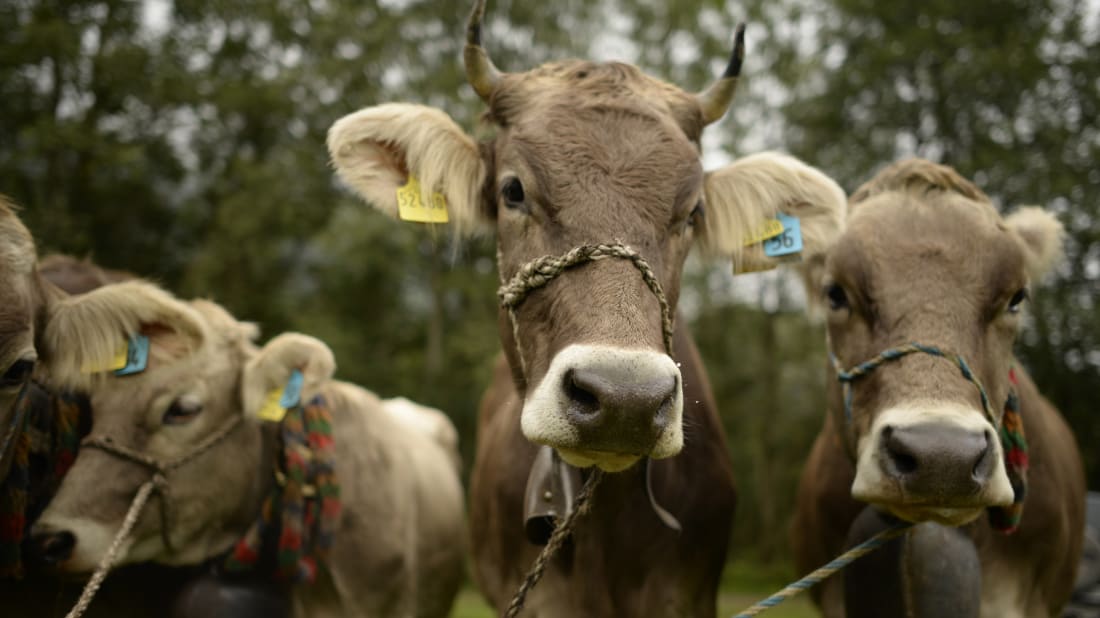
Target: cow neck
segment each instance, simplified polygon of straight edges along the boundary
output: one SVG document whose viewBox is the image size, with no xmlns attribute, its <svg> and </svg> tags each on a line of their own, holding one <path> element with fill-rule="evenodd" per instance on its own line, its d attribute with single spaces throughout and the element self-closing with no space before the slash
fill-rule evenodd
<svg viewBox="0 0 1100 618">
<path fill-rule="evenodd" d="M 911 342 L 888 348 L 871 358 L 845 370 L 831 349 L 831 343 L 827 342 L 828 354 L 838 380 L 842 386 L 843 416 L 835 420 L 847 455 L 853 464 L 857 463 L 856 439 L 853 418 L 853 383 L 886 364 L 912 354 L 924 354 L 949 360 L 957 366 L 962 377 L 973 384 L 978 390 L 984 414 L 997 431 L 1002 446 L 1004 463 L 1014 493 L 1013 504 L 1006 506 L 989 507 L 988 511 L 991 524 L 994 529 L 1009 535 L 1018 528 L 1027 491 L 1028 449 L 1018 397 L 1018 379 L 1014 365 L 1009 368 L 1009 390 L 999 418 L 995 414 L 984 386 L 961 355 L 930 345 Z"/>
</svg>

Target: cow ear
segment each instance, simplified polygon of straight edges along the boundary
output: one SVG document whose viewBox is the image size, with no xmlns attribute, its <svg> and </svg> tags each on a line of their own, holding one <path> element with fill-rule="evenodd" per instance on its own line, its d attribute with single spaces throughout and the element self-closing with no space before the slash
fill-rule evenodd
<svg viewBox="0 0 1100 618">
<path fill-rule="evenodd" d="M 1063 257 L 1064 228 L 1061 222 L 1052 214 L 1039 207 L 1031 206 L 1019 208 L 1005 219 L 1006 225 L 1018 234 L 1021 239 L 1027 254 L 1027 266 L 1029 275 L 1032 280 L 1038 280 L 1050 270 Z"/>
<path fill-rule="evenodd" d="M 846 193 L 834 181 L 818 170 L 789 155 L 770 152 L 745 157 L 723 168 L 706 173 L 705 188 L 706 209 L 701 226 L 703 247 L 708 253 L 732 259 L 734 273 L 770 270 L 786 260 L 785 256 L 770 257 L 765 254 L 763 243 L 754 240 L 780 212 L 798 218 L 803 247 L 799 255 L 805 264 L 819 258 L 837 238 L 842 231 L 847 209 Z"/>
<path fill-rule="evenodd" d="M 200 314 L 187 304 L 157 286 L 141 280 L 132 281 L 107 285 L 78 296 L 67 297 L 51 306 L 41 341 L 44 366 L 50 382 L 61 388 L 82 389 L 111 374 L 112 361 L 127 348 L 127 341 L 140 334 L 148 338 L 147 363 L 167 363 L 190 354 L 202 346 L 208 337 L 206 326 Z"/>
<path fill-rule="evenodd" d="M 242 387 L 242 403 L 246 415 L 257 416 L 270 393 L 287 385 L 293 371 L 299 370 L 303 377 L 299 401 L 307 401 L 320 392 L 323 385 L 333 378 L 336 367 L 334 356 L 330 348 L 319 339 L 298 333 L 284 333 L 274 338 L 264 346 L 256 356 L 249 361 L 244 369 Z"/>
<path fill-rule="evenodd" d="M 329 129 L 327 144 L 333 164 L 340 178 L 367 202 L 390 216 L 398 217 L 398 190 L 408 184 L 410 174 L 418 180 L 422 204 L 433 204 L 437 193 L 444 197 L 449 219 L 460 232 L 474 229 L 485 216 L 480 204 L 480 196 L 486 173 L 477 145 L 446 113 L 434 108 L 411 104 L 392 103 L 366 108 L 341 118 Z"/>
</svg>

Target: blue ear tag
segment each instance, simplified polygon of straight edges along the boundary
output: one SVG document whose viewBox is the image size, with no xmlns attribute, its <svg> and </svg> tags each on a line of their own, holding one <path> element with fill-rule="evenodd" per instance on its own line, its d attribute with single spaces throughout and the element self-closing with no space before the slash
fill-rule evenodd
<svg viewBox="0 0 1100 618">
<path fill-rule="evenodd" d="M 128 343 L 125 366 L 114 371 L 114 374 L 121 376 L 139 373 L 145 370 L 148 362 L 149 344 L 149 338 L 141 334 L 137 334 L 132 337 Z"/>
<path fill-rule="evenodd" d="M 280 406 L 287 409 L 297 406 L 300 400 L 301 390 L 303 383 L 303 375 L 299 369 L 293 369 L 279 401 Z"/>
<path fill-rule="evenodd" d="M 778 257 L 801 252 L 803 248 L 803 241 L 800 228 L 800 220 L 796 217 L 781 213 L 776 216 L 783 225 L 783 232 L 763 242 L 764 254 L 769 257 Z"/>
</svg>

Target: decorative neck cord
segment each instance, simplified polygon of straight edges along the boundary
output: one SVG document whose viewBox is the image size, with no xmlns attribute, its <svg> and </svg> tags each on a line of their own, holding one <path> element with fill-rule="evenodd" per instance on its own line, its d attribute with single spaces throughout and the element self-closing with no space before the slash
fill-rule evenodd
<svg viewBox="0 0 1100 618">
<path fill-rule="evenodd" d="M 243 423 L 243 416 L 235 415 L 189 452 L 173 460 L 162 462 L 136 450 L 117 443 L 109 436 L 89 436 L 80 443 L 81 448 L 94 448 L 146 468 L 153 473 L 151 478 L 140 486 L 131 504 L 123 523 L 92 576 L 86 584 L 78 601 L 65 618 L 79 618 L 87 609 L 105 578 L 120 556 L 124 544 L 154 491 L 158 493 L 160 500 L 161 534 L 163 542 L 169 551 L 174 551 L 170 539 L 170 515 L 168 507 L 168 474 L 182 466 L 218 444 Z"/>
<path fill-rule="evenodd" d="M 64 393 L 49 393 L 36 384 L 28 383 L 20 392 L 14 404 L 12 430 L 9 445 L 9 465 L 5 476 L 0 482 L 0 579 L 21 576 L 23 572 L 21 544 L 26 534 L 29 523 L 34 521 L 44 508 L 74 460 L 80 437 L 81 418 L 86 416 L 87 410 L 81 399 Z"/>
<path fill-rule="evenodd" d="M 542 256 L 524 264 L 510 280 L 503 283 L 497 291 L 501 306 L 508 310 L 515 345 L 523 378 L 527 380 L 527 369 L 520 341 L 516 309 L 531 292 L 546 285 L 568 269 L 585 263 L 608 258 L 627 259 L 637 268 L 646 284 L 657 299 L 661 312 L 663 342 L 667 353 L 672 356 L 673 318 L 671 309 L 658 279 L 646 260 L 636 251 L 623 243 L 617 241 L 605 244 L 581 245 L 559 256 Z M 546 566 L 568 538 L 578 518 L 589 511 L 591 497 L 603 474 L 599 469 L 593 469 L 577 497 L 574 510 L 559 522 L 505 612 L 505 618 L 514 618 L 522 610 L 527 594 L 541 578 Z M 501 262 L 498 249 L 498 270 Z"/>
<path fill-rule="evenodd" d="M 335 473 L 335 447 L 332 428 L 332 417 L 323 397 L 318 395 L 305 405 L 289 408 L 279 427 L 282 443 L 281 462 L 283 470 L 276 463 L 274 488 L 264 501 L 257 519 L 224 560 L 223 567 L 228 572 L 249 572 L 259 567 L 265 540 L 277 537 L 275 578 L 280 581 L 296 583 L 314 583 L 320 563 L 324 561 L 333 541 L 341 510 L 340 489 Z"/>
<path fill-rule="evenodd" d="M 897 347 L 891 348 L 848 370 L 844 370 L 835 356 L 830 351 L 830 358 L 837 372 L 837 377 L 843 386 L 844 411 L 846 427 L 850 429 L 852 422 L 852 400 L 851 383 L 884 364 L 913 353 L 923 353 L 951 360 L 959 367 L 960 373 L 978 389 L 985 414 L 997 429 L 1004 452 L 1005 465 L 1014 493 L 1014 500 L 1011 506 L 988 508 L 988 514 L 991 526 L 1000 532 L 1007 534 L 1014 532 L 1019 524 L 1027 491 L 1026 476 L 1028 465 L 1027 445 L 1019 409 L 1019 400 L 1014 390 L 1019 386 L 1014 367 L 1009 372 L 1010 389 L 1001 419 L 994 416 L 986 391 L 963 358 L 956 354 L 946 352 L 936 347 L 911 342 Z M 907 522 L 900 522 L 849 550 L 830 562 L 758 603 L 738 614 L 733 618 L 747 618 L 761 613 L 804 591 L 821 582 L 861 557 L 879 548 L 887 542 L 905 533 L 914 524 Z"/>
</svg>

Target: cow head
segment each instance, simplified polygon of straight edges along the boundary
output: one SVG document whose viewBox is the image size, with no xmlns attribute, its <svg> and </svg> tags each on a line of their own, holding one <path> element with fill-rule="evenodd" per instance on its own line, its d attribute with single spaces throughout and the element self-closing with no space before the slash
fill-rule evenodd
<svg viewBox="0 0 1100 618">
<path fill-rule="evenodd" d="M 977 388 L 951 359 L 917 352 L 883 364 L 851 384 L 850 422 L 838 413 L 835 421 L 854 447 L 857 469 L 851 495 L 911 521 L 934 520 L 956 526 L 974 519 L 986 507 L 1012 504 L 1013 496 L 995 423 L 999 423 L 1009 391 L 1013 344 L 1030 286 L 1053 262 L 1059 251 L 1062 227 L 1052 216 L 1036 208 L 1023 208 L 1003 220 L 981 190 L 947 167 L 914 159 L 889 166 L 852 195 L 847 229 L 827 256 L 814 290 L 826 306 L 828 341 L 839 368 L 850 369 L 888 349 L 914 341 L 962 357 L 988 394 L 994 419 L 987 418 Z M 830 408 L 836 412 L 845 409 L 841 385 L 831 380 Z"/>
<path fill-rule="evenodd" d="M 801 217 L 807 253 L 818 252 L 839 229 L 846 201 L 837 184 L 794 158 L 778 154 L 752 155 L 711 173 L 701 169 L 699 142 L 703 127 L 723 116 L 734 93 L 743 55 L 743 30 L 739 30 L 726 74 L 701 94 L 691 94 L 620 62 L 556 61 L 522 73 L 502 73 L 496 69 L 480 41 L 484 2 L 478 2 L 468 24 L 465 57 L 468 80 L 489 107 L 485 117 L 495 135 L 478 144 L 441 111 L 417 105 L 387 104 L 367 108 L 339 120 L 329 131 L 328 146 L 339 176 L 373 206 L 391 215 L 398 214 L 397 190 L 415 175 L 425 205 L 438 193 L 445 199 L 450 218 L 460 231 L 491 228 L 496 232 L 500 278 L 509 281 L 536 257 L 562 255 L 579 246 L 619 243 L 633 249 L 652 270 L 672 313 L 679 295 L 681 273 L 688 250 L 697 242 L 735 261 L 735 269 L 765 269 L 777 265 L 757 246 L 743 247 L 743 238 L 781 210 Z M 632 261 L 608 258 L 574 267 L 524 298 L 512 311 L 501 311 L 501 336 L 517 385 L 524 398 L 521 425 L 527 439 L 555 447 L 569 463 L 619 471 L 643 457 L 670 457 L 683 447 L 681 374 L 664 343 L 660 302 Z"/>
<path fill-rule="evenodd" d="M 0 195 L 0 479 L 5 478 L 9 469 L 17 427 L 16 407 L 20 397 L 31 378 L 38 358 L 35 342 L 38 323 L 45 314 L 46 296 L 35 270 L 36 250 L 31 235 L 16 215 L 14 206 Z"/>
<path fill-rule="evenodd" d="M 45 334 L 45 346 L 52 351 L 48 374 L 63 387 L 87 390 L 93 411 L 90 440 L 110 439 L 116 445 L 161 462 L 170 462 L 193 452 L 244 414 L 239 424 L 215 444 L 166 474 L 166 485 L 146 506 L 130 537 L 123 562 L 155 561 L 170 564 L 195 564 L 227 549 L 255 517 L 265 480 L 271 473 L 271 460 L 264 460 L 259 422 L 245 411 L 258 409 L 265 393 L 286 382 L 292 368 L 300 368 L 306 378 L 302 396 L 308 396 L 333 372 L 332 352 L 317 340 L 296 337 L 276 339 L 258 353 L 252 343 L 257 331 L 253 325 L 236 321 L 220 307 L 208 301 L 184 302 L 145 282 L 135 281 L 105 286 L 80 297 L 68 299 L 55 308 Z M 152 470 L 104 449 L 83 446 L 72 468 L 32 533 L 43 556 L 64 571 L 83 572 L 94 568 L 114 538 L 139 487 L 153 476 Z M 141 333 L 149 338 L 149 359 L 145 371 L 130 375 L 86 372 L 112 356 L 127 336 Z M 163 518 L 158 500 L 166 501 Z"/>
</svg>

